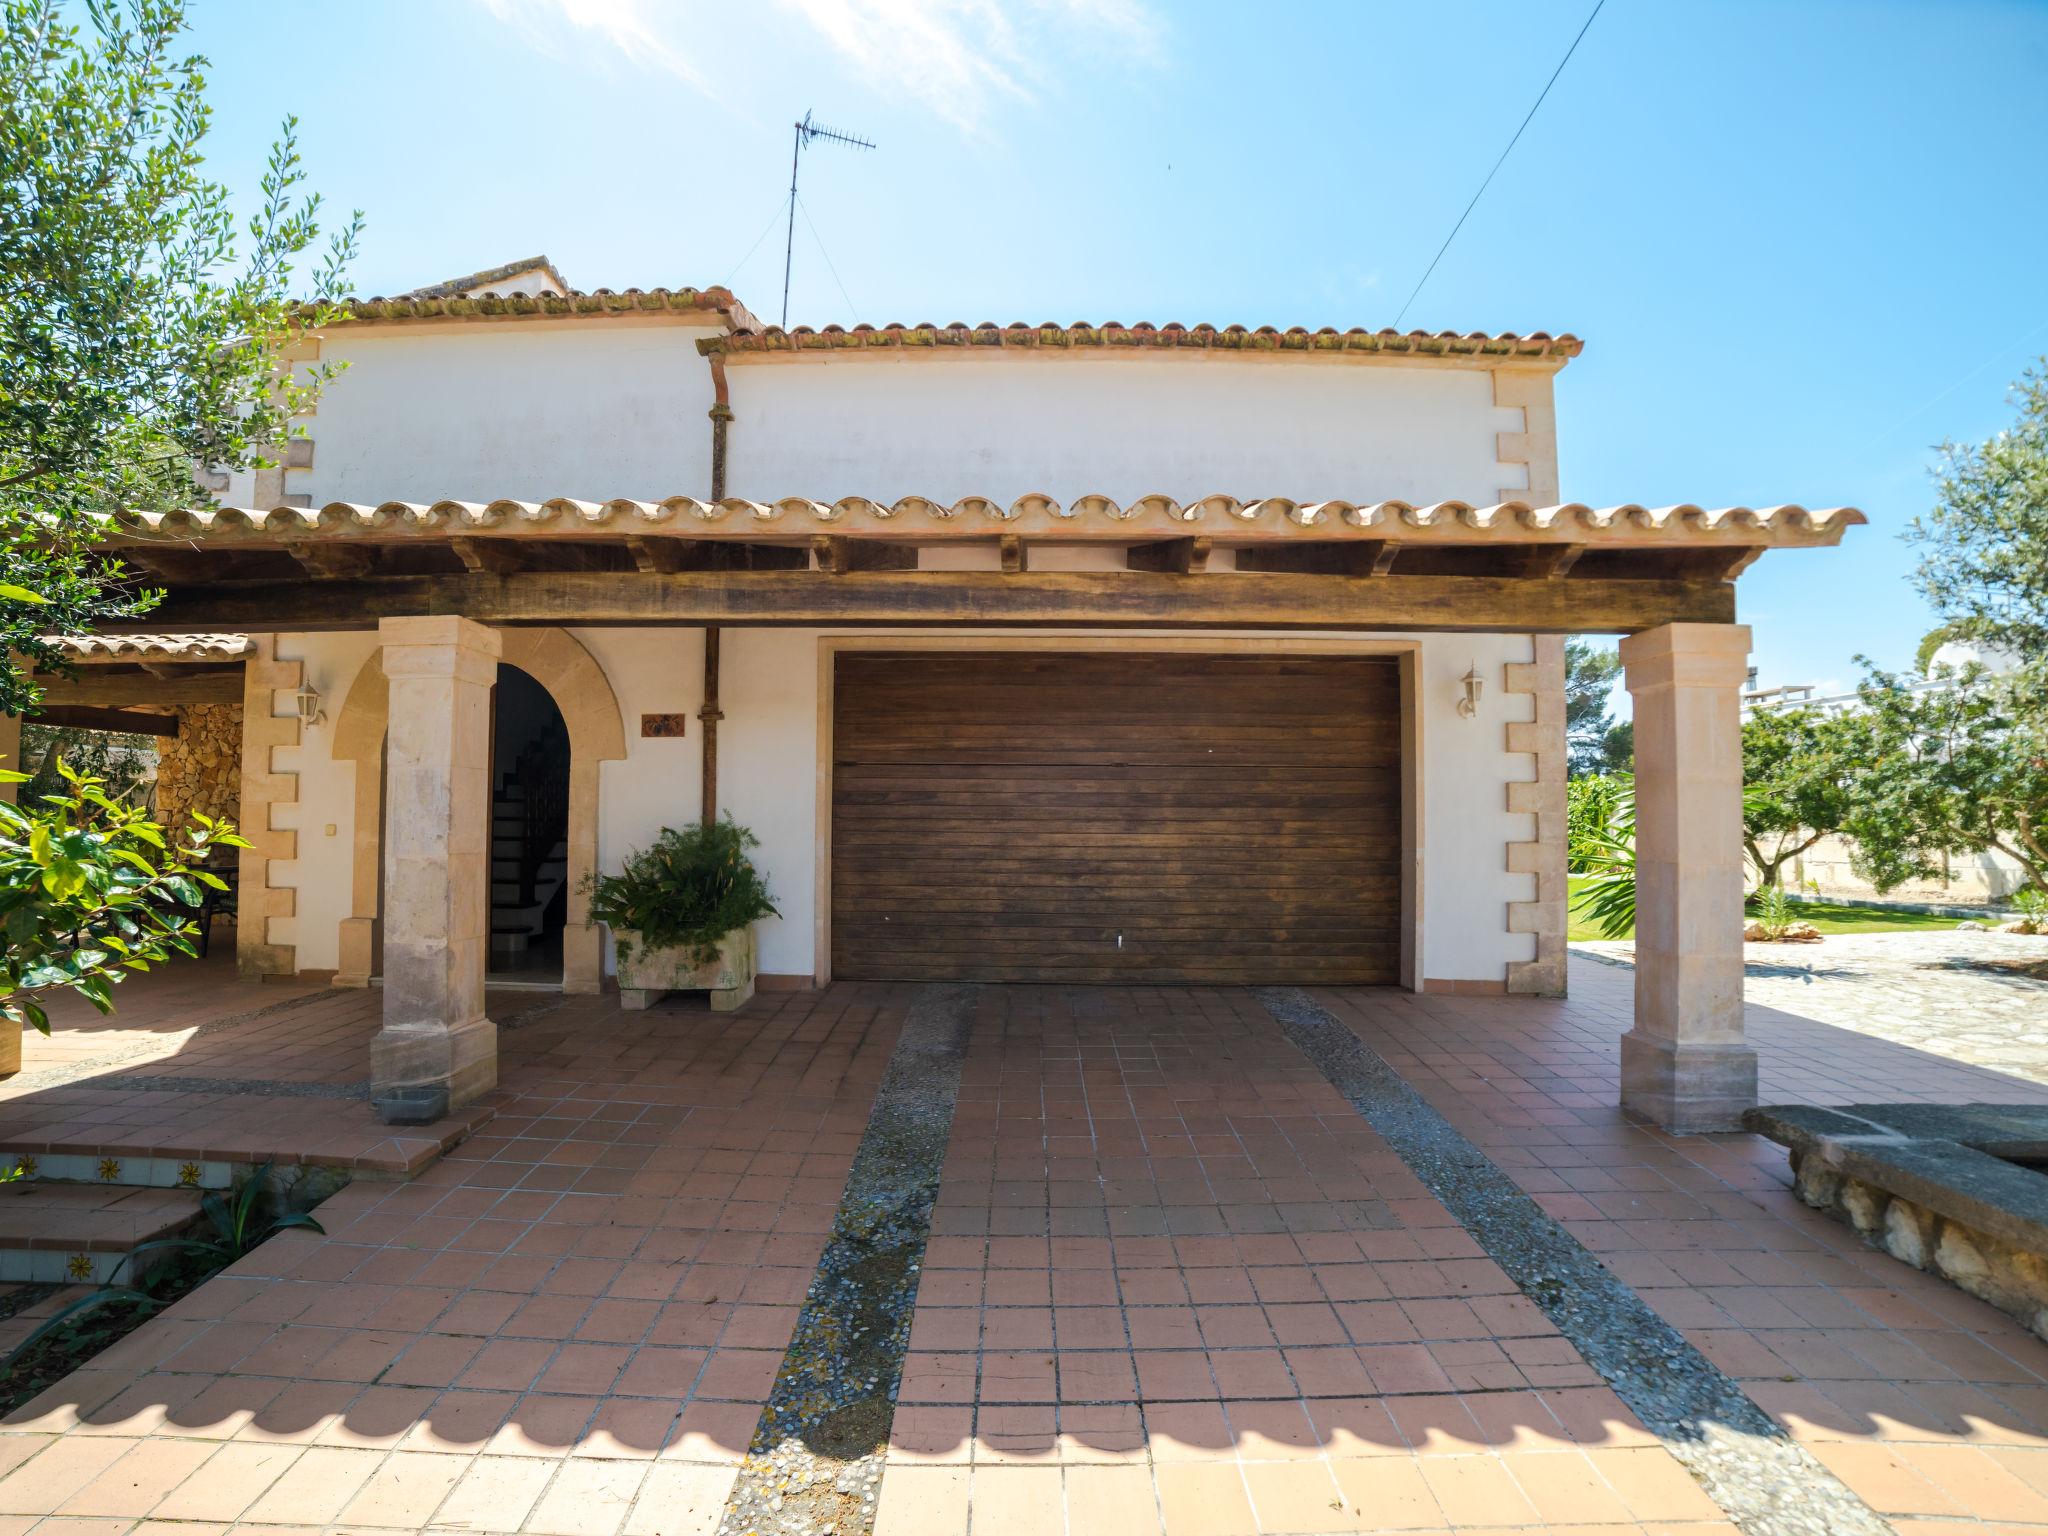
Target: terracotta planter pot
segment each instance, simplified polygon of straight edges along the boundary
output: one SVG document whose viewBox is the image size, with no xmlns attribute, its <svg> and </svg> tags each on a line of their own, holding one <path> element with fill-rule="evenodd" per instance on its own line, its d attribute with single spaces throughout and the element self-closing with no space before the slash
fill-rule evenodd
<svg viewBox="0 0 2048 1536">
<path fill-rule="evenodd" d="M 631 943 L 632 957 L 619 965 L 618 980 L 622 1009 L 646 1009 L 671 990 L 702 990 L 710 992 L 710 1007 L 715 1011 L 731 1011 L 754 996 L 756 971 L 755 948 L 751 926 L 729 932 L 721 942 L 715 959 L 710 964 L 698 965 L 689 951 L 681 948 L 643 949 L 636 935 L 624 935 Z"/>
</svg>

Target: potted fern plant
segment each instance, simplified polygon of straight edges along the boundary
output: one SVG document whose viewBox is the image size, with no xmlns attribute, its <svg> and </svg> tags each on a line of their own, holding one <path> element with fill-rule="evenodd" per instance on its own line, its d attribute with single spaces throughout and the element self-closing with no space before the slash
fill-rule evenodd
<svg viewBox="0 0 2048 1536">
<path fill-rule="evenodd" d="M 752 923 L 763 917 L 779 915 L 748 853 L 759 841 L 728 815 L 711 822 L 663 830 L 651 845 L 626 857 L 618 875 L 595 875 L 586 880 L 592 918 L 608 923 L 614 939 L 622 1007 L 644 1010 L 671 990 L 707 990 L 713 1010 L 729 1011 L 753 996 L 756 968 Z"/>
</svg>

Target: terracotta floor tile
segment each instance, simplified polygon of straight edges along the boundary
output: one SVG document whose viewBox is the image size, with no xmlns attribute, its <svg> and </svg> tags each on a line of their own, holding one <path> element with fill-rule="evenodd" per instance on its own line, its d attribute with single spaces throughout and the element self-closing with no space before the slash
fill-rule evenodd
<svg viewBox="0 0 2048 1536">
<path fill-rule="evenodd" d="M 1340 1509 L 1335 1512 L 1346 1530 L 1437 1532 L 1449 1526 L 1415 1458 L 1402 1456 L 1379 1456 L 1366 1459 L 1334 1459 L 1330 1465 L 1339 1489 Z"/>
<path fill-rule="evenodd" d="M 1664 1448 L 1596 1448 L 1585 1453 L 1592 1466 L 1618 1494 L 1631 1517 L 1642 1522 L 1714 1521 L 1722 1513 L 1688 1471 Z"/>
<path fill-rule="evenodd" d="M 970 1470 L 965 1467 L 929 1467 L 909 1466 L 890 1468 L 883 1480 L 873 1536 L 965 1536 L 968 1520 Z"/>
<path fill-rule="evenodd" d="M 1508 1473 L 1500 1458 L 1484 1455 L 1423 1456 L 1417 1463 L 1434 1499 L 1453 1526 L 1515 1525 L 1531 1523 L 1537 1516 L 1533 1506 Z"/>
<path fill-rule="evenodd" d="M 167 1521 L 234 1522 L 290 1469 L 303 1452 L 298 1446 L 254 1443 L 225 1443 L 191 1476 L 164 1496 L 150 1513 L 157 1519 Z"/>
<path fill-rule="evenodd" d="M 1076 1533 L 1096 1531 L 1143 1535 L 1160 1529 L 1160 1514 L 1151 1470 L 1141 1466 L 1083 1466 L 1068 1468 L 1065 1483 L 1068 1530 Z"/>
<path fill-rule="evenodd" d="M 736 1475 L 726 1468 L 700 1465 L 670 1464 L 652 1468 L 642 1484 L 633 1509 L 624 1526 L 625 1536 L 708 1536 L 717 1528 Z"/>
<path fill-rule="evenodd" d="M 1174 1462 L 1157 1466 L 1155 1477 L 1166 1536 L 1252 1536 L 1259 1528 L 1236 1463 Z"/>
<path fill-rule="evenodd" d="M 525 1529 L 539 1536 L 611 1536 L 622 1527 L 649 1467 L 640 1461 L 568 1460 L 559 1464 L 555 1476 L 526 1520 Z"/>
<path fill-rule="evenodd" d="M 1632 1512 L 1618 1493 L 1603 1479 L 1583 1453 L 1570 1451 L 1511 1453 L 1500 1456 L 1500 1462 L 1544 1521 L 1560 1525 L 1621 1523 L 1631 1518 Z"/>
<path fill-rule="evenodd" d="M 334 1521 L 370 1478 L 384 1458 L 383 1453 L 369 1450 L 317 1446 L 306 1449 L 289 1469 L 290 1476 L 276 1480 L 247 1511 L 247 1519 L 257 1522 L 291 1525 L 324 1525 Z"/>
<path fill-rule="evenodd" d="M 1319 1457 L 1292 1461 L 1249 1463 L 1242 1471 L 1261 1532 L 1298 1532 L 1332 1528 L 1342 1513 L 1343 1499 L 1329 1464 Z"/>
<path fill-rule="evenodd" d="M 461 1477 L 443 1501 L 434 1519 L 435 1528 L 456 1531 L 518 1530 L 556 1470 L 555 1462 L 533 1458 L 480 1456 L 465 1459 Z"/>
<path fill-rule="evenodd" d="M 220 1448 L 215 1442 L 161 1438 L 134 1441 L 124 1453 L 57 1506 L 59 1513 L 72 1516 L 137 1518 L 150 1513 L 164 1497 L 193 1474 Z"/>
</svg>

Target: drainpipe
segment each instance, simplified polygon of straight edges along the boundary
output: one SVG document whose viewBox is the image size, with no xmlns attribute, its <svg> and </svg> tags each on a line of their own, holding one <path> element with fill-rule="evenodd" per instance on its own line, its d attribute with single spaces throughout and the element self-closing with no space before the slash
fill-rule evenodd
<svg viewBox="0 0 2048 1536">
<path fill-rule="evenodd" d="M 719 704 L 721 633 L 717 626 L 705 627 L 703 700 L 698 716 L 702 726 L 702 821 L 708 826 L 717 816 L 717 745 L 718 723 L 723 717 Z M 733 420 L 722 354 L 714 352 L 709 358 L 715 400 L 708 414 L 712 424 L 711 463 L 711 500 L 715 503 L 725 498 L 729 423 Z"/>
</svg>

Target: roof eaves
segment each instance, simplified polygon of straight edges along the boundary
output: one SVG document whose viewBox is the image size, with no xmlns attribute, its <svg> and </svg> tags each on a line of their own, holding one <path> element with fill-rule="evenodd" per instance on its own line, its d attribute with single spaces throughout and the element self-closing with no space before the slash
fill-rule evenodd
<svg viewBox="0 0 2048 1536">
<path fill-rule="evenodd" d="M 727 336 L 700 340 L 699 349 L 707 354 L 798 353 L 876 349 L 941 352 L 986 348 L 1045 350 L 1121 349 L 1173 352 L 1403 357 L 1563 363 L 1581 352 L 1584 344 L 1572 333 L 1466 333 L 1324 328 L 1320 329 L 1137 323 L 954 324 L 929 324 L 810 328 L 738 326 Z"/>
</svg>

